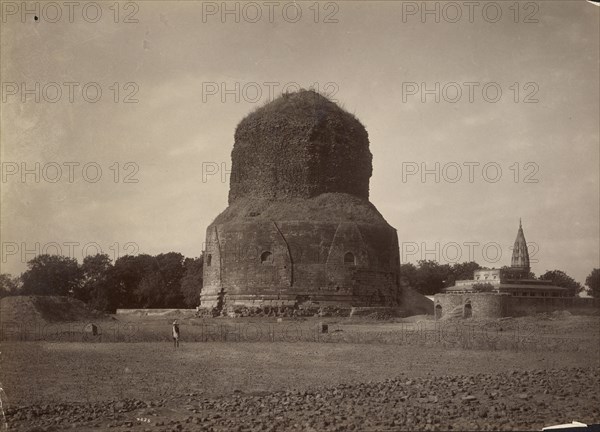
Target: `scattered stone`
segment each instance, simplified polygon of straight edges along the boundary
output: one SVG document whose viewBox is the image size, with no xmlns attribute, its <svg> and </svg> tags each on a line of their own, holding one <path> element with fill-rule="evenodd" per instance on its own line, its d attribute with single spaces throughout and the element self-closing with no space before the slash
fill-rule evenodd
<svg viewBox="0 0 600 432">
<path fill-rule="evenodd" d="M 313 430 L 321 432 L 398 429 L 405 430 L 539 430 L 543 427 L 560 422 L 555 413 L 567 406 L 567 416 L 583 420 L 592 413 L 599 413 L 595 398 L 573 400 L 544 395 L 543 388 L 559 389 L 572 388 L 583 394 L 594 395 L 594 386 L 600 378 L 600 368 L 531 371 L 527 373 L 486 375 L 482 374 L 466 377 L 413 378 L 408 386 L 404 377 L 375 382 L 344 384 L 330 387 L 256 394 L 233 393 L 227 396 L 194 400 L 201 414 L 192 417 L 183 403 L 188 396 L 159 401 L 142 401 L 129 399 L 83 404 L 65 403 L 9 407 L 5 412 L 11 431 L 57 430 L 70 429 L 74 423 L 76 430 L 119 428 L 135 428 L 130 415 L 118 414 L 118 410 L 132 410 L 136 407 L 143 407 L 135 416 L 147 417 L 148 405 L 160 405 L 173 410 L 165 424 L 164 419 L 139 424 L 140 430 L 160 430 L 180 432 L 184 430 L 245 431 Z M 473 392 L 465 393 L 465 382 L 472 386 Z M 484 391 L 498 386 L 498 390 Z M 489 397 L 497 392 L 495 399 Z"/>
<path fill-rule="evenodd" d="M 477 401 L 477 397 L 476 397 L 472 395 L 468 395 L 463 397 L 462 398 L 462 402 L 465 403 L 469 403 Z"/>
</svg>

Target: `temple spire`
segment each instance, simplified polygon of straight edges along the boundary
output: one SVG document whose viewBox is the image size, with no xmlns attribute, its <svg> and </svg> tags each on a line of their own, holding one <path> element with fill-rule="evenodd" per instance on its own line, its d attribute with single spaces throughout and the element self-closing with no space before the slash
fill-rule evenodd
<svg viewBox="0 0 600 432">
<path fill-rule="evenodd" d="M 519 227 L 516 239 L 514 244 L 511 263 L 511 268 L 520 272 L 521 272 L 523 277 L 527 277 L 530 271 L 530 262 L 528 252 L 527 244 L 523 232 L 521 219 L 520 217 L 519 223 Z"/>
</svg>

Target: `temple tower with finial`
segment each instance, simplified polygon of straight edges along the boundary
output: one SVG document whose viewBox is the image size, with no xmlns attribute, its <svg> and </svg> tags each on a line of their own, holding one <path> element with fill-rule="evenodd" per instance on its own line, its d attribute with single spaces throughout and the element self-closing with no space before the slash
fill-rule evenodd
<svg viewBox="0 0 600 432">
<path fill-rule="evenodd" d="M 519 227 L 516 239 L 513 248 L 511 263 L 511 273 L 520 278 L 527 278 L 530 271 L 530 263 L 527 244 L 524 236 L 521 219 L 519 221 Z"/>
<path fill-rule="evenodd" d="M 498 269 L 479 269 L 474 271 L 473 280 L 456 280 L 454 286 L 444 288 L 443 293 L 435 295 L 435 315 L 437 319 L 447 315 L 456 316 L 456 312 L 462 313 L 463 317 L 499 317 L 523 315 L 550 311 L 564 308 L 569 303 L 565 303 L 563 299 L 574 295 L 566 288 L 555 285 L 550 281 L 537 279 L 530 272 L 530 259 L 521 221 L 519 219 L 519 227 L 512 254 L 511 266 Z"/>
</svg>

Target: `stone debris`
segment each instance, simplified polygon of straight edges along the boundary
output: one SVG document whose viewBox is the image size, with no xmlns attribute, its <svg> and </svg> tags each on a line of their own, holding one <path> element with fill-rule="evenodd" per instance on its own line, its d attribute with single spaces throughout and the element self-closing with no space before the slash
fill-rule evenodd
<svg viewBox="0 0 600 432">
<path fill-rule="evenodd" d="M 6 410 L 6 417 L 11 431 L 55 431 L 73 427 L 78 430 L 201 431 L 291 431 L 452 430 L 540 430 L 544 426 L 569 422 L 574 419 L 590 424 L 600 419 L 600 399 L 596 387 L 600 377 L 600 368 L 564 368 L 547 370 L 516 370 L 495 374 L 479 374 L 472 376 L 432 377 L 407 380 L 402 377 L 376 382 L 348 384 L 305 390 L 293 390 L 257 395 L 235 392 L 225 397 L 205 398 L 201 393 L 191 393 L 154 401 L 144 401 L 132 399 L 116 400 L 93 403 L 66 403 L 11 407 Z M 578 394 L 587 397 L 565 397 L 568 388 L 578 388 Z M 499 388 L 489 394 L 496 394 L 494 399 L 487 398 L 485 389 Z"/>
</svg>

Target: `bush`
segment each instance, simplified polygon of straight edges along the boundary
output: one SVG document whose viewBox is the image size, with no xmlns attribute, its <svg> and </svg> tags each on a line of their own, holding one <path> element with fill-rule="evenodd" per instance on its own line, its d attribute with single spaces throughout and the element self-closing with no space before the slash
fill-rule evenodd
<svg viewBox="0 0 600 432">
<path fill-rule="evenodd" d="M 477 292 L 492 292 L 494 289 L 493 285 L 489 283 L 478 283 L 473 285 L 473 289 Z"/>
</svg>

